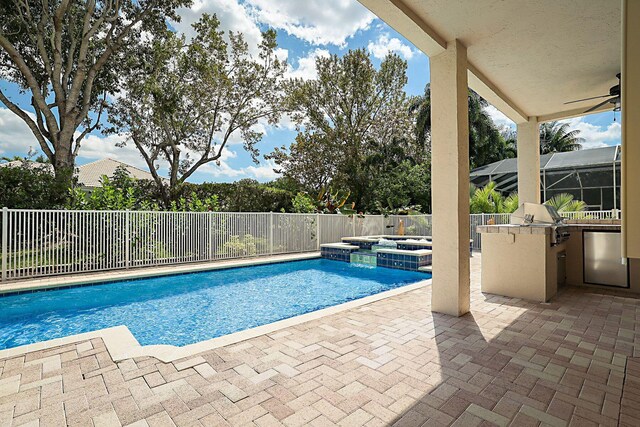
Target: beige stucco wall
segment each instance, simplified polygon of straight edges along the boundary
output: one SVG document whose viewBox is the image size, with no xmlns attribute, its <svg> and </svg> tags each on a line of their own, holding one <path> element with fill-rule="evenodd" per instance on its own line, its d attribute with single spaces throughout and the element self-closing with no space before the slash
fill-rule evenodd
<svg viewBox="0 0 640 427">
<path fill-rule="evenodd" d="M 536 119 L 531 119 L 527 122 L 517 124 L 517 160 L 518 182 L 518 190 L 519 202 L 540 203 L 540 147 L 539 124 Z"/>
<path fill-rule="evenodd" d="M 640 4 L 639 0 L 623 0 L 623 15 L 622 80 L 621 84 L 622 98 L 622 198 L 623 224 L 623 255 L 633 258 L 640 258 L 640 194 L 640 119 L 640 66 Z"/>
<path fill-rule="evenodd" d="M 526 299 L 526 300 L 544 302 L 555 296 L 556 292 L 557 265 L 556 261 L 557 253 L 565 249 L 564 244 L 550 248 L 550 234 L 526 234 L 482 233 L 482 260 L 481 283 L 482 291 L 495 294 Z"/>
<path fill-rule="evenodd" d="M 470 303 L 469 221 L 469 170 L 468 121 L 466 49 L 458 40 L 447 42 L 446 52 L 431 58 L 432 169 L 433 239 L 438 244 L 433 256 L 432 310 L 456 316 L 462 315 L 469 311 Z"/>
</svg>

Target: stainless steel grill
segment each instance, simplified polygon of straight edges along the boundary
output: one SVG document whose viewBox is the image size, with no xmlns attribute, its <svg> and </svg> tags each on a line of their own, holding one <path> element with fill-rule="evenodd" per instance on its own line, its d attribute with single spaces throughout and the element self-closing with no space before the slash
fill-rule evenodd
<svg viewBox="0 0 640 427">
<path fill-rule="evenodd" d="M 565 241 L 569 238 L 569 233 L 566 232 L 566 225 L 563 217 L 557 211 L 554 207 L 542 204 L 528 203 L 524 203 L 510 216 L 510 224 L 533 227 L 548 227 L 552 229 L 551 238 L 551 245 L 555 246 Z"/>
</svg>

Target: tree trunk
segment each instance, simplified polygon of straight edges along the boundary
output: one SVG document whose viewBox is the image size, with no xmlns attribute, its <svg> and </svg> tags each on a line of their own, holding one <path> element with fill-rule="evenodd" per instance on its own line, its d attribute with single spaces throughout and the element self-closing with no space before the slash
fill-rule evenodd
<svg viewBox="0 0 640 427">
<path fill-rule="evenodd" d="M 171 190 L 171 189 L 166 188 L 166 187 L 162 181 L 158 182 L 157 183 L 157 184 L 164 206 L 166 210 L 170 210 L 171 208 L 172 195 L 170 194 Z"/>
<path fill-rule="evenodd" d="M 55 188 L 54 190 L 57 195 L 57 199 L 62 203 L 65 200 L 69 193 L 69 189 L 73 186 L 75 160 L 72 151 L 73 138 L 69 138 L 69 141 L 60 141 L 55 148 L 54 160 L 52 158 L 52 164 L 54 169 L 55 179 Z"/>
</svg>

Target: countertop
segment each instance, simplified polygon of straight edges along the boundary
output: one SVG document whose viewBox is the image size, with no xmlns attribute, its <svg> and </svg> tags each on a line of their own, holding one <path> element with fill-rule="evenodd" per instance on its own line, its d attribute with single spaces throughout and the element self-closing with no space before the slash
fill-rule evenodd
<svg viewBox="0 0 640 427">
<path fill-rule="evenodd" d="M 553 226 L 541 225 L 534 225 L 526 226 L 514 224 L 508 224 L 504 225 L 485 225 L 477 227 L 477 233 L 491 233 L 514 234 L 551 234 L 553 230 Z M 567 223 L 563 230 L 570 233 L 571 232 L 581 231 L 585 229 L 605 231 L 620 231 L 622 225 L 613 223 L 613 221 L 609 221 L 609 223 Z"/>
</svg>

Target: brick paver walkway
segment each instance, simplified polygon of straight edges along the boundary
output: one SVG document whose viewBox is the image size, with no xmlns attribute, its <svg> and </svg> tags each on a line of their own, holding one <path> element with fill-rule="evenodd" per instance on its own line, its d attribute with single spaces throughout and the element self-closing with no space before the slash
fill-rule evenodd
<svg viewBox="0 0 640 427">
<path fill-rule="evenodd" d="M 637 340 L 636 319 L 640 314 L 640 299 L 568 288 L 550 304 L 536 304 L 479 293 L 479 255 L 473 257 L 472 313 L 460 318 L 430 313 L 428 287 L 169 364 L 148 357 L 113 363 L 100 338 L 0 361 L 0 425 L 189 426 L 246 425 L 326 426 L 336 424 L 344 426 L 499 425 L 640 425 L 640 374 L 640 362 L 632 360 Z"/>
</svg>

